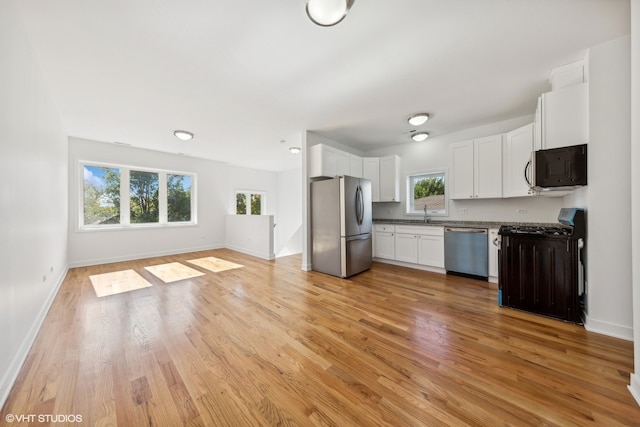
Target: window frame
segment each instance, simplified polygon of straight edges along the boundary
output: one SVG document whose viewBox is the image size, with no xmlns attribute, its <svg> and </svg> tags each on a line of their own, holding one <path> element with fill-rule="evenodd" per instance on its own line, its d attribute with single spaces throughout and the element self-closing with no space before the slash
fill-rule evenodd
<svg viewBox="0 0 640 427">
<path fill-rule="evenodd" d="M 413 183 L 416 178 L 443 176 L 445 185 L 444 192 L 444 208 L 441 210 L 437 210 L 427 209 L 427 215 L 431 217 L 436 216 L 444 217 L 449 216 L 448 207 L 448 192 L 447 188 L 448 184 L 448 173 L 447 169 L 443 168 L 441 169 L 437 169 L 412 173 L 408 173 L 405 178 L 406 192 L 405 215 L 415 216 L 420 215 L 424 215 L 424 211 L 421 209 L 415 210 L 413 204 L 414 200 L 413 196 L 414 190 L 414 185 Z"/>
<path fill-rule="evenodd" d="M 233 215 L 253 215 L 251 212 L 251 195 L 260 195 L 260 207 L 261 211 L 259 215 L 267 215 L 266 211 L 267 207 L 267 192 L 259 190 L 246 190 L 238 189 L 234 191 L 233 202 Z M 244 194 L 246 198 L 247 212 L 243 214 L 237 212 L 237 198 L 238 194 Z"/>
<path fill-rule="evenodd" d="M 198 224 L 197 217 L 197 173 L 189 172 L 115 163 L 86 160 L 78 160 L 78 180 L 77 193 L 78 201 L 77 206 L 78 210 L 77 231 L 91 231 L 160 228 L 173 227 L 194 226 Z M 84 166 L 107 168 L 115 168 L 120 170 L 120 224 L 84 224 Z M 159 222 L 143 223 L 130 223 L 130 216 L 130 175 L 131 171 L 157 173 L 159 182 L 158 194 Z M 168 221 L 168 188 L 167 175 L 176 175 L 189 176 L 191 180 L 191 190 L 190 199 L 191 221 Z"/>
</svg>

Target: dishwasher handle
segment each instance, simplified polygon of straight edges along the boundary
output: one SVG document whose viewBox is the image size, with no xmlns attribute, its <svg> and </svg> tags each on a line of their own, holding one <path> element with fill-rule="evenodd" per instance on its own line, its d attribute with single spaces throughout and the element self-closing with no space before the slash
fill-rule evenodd
<svg viewBox="0 0 640 427">
<path fill-rule="evenodd" d="M 464 228 L 447 228 L 449 227 L 445 228 L 445 232 L 467 233 L 480 234 L 487 234 L 487 229 Z"/>
</svg>

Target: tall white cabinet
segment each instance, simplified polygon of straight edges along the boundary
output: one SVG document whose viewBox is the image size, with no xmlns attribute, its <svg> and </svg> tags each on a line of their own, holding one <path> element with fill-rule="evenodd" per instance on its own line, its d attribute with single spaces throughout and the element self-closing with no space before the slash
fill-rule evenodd
<svg viewBox="0 0 640 427">
<path fill-rule="evenodd" d="M 449 190 L 451 199 L 490 198 L 502 198 L 502 134 L 451 144 L 449 148 L 450 160 L 450 173 L 451 177 Z"/>
</svg>

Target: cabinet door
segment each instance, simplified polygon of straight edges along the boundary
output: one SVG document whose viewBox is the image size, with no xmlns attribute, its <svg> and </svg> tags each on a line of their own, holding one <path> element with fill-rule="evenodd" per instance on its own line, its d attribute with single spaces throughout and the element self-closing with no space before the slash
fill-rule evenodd
<svg viewBox="0 0 640 427">
<path fill-rule="evenodd" d="M 450 159 L 450 174 L 451 178 L 449 183 L 450 199 L 466 199 L 473 198 L 474 194 L 474 146 L 473 141 L 467 141 L 458 143 L 451 144 L 449 149 Z"/>
<path fill-rule="evenodd" d="M 411 263 L 417 263 L 417 236 L 413 234 L 407 234 L 395 233 L 395 260 L 400 261 Z"/>
<path fill-rule="evenodd" d="M 350 168 L 349 175 L 352 176 L 360 178 L 364 177 L 363 176 L 363 161 L 362 157 L 350 154 L 349 158 L 350 162 Z"/>
<path fill-rule="evenodd" d="M 395 256 L 394 233 L 390 232 L 375 232 L 375 241 L 374 256 L 378 258 L 390 259 L 394 259 Z"/>
<path fill-rule="evenodd" d="M 399 156 L 395 155 L 379 158 L 379 180 L 380 201 L 389 201 L 396 202 L 400 201 L 399 194 Z"/>
<path fill-rule="evenodd" d="M 530 190 L 533 168 L 532 159 L 534 128 L 534 124 L 529 124 L 506 134 L 504 144 L 503 179 L 503 197 L 517 197 L 530 195 Z"/>
<path fill-rule="evenodd" d="M 434 267 L 444 268 L 444 237 L 440 236 L 436 236 L 418 235 L 418 263 L 421 264 Z"/>
<path fill-rule="evenodd" d="M 582 83 L 564 88 L 560 90 L 543 94 L 542 99 L 542 144 L 544 149 L 584 144 L 588 142 L 588 83 Z"/>
<path fill-rule="evenodd" d="M 497 135 L 474 140 L 474 198 L 498 198 L 502 197 L 502 135 Z"/>
<path fill-rule="evenodd" d="M 310 171 L 309 173 L 310 177 L 334 177 L 337 173 L 336 149 L 322 144 L 318 144 L 310 148 Z"/>
<path fill-rule="evenodd" d="M 363 158 L 363 178 L 371 180 L 371 184 L 372 200 L 374 202 L 380 202 L 379 177 L 379 158 Z"/>
<path fill-rule="evenodd" d="M 336 149 L 336 176 L 341 176 L 350 175 L 350 154 Z"/>
</svg>

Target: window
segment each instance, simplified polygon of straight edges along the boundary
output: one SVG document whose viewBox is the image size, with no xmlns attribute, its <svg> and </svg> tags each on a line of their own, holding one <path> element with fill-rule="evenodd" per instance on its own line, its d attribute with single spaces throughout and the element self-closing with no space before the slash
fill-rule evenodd
<svg viewBox="0 0 640 427">
<path fill-rule="evenodd" d="M 407 213 L 424 214 L 425 205 L 429 215 L 447 215 L 446 190 L 446 175 L 444 171 L 415 174 L 407 176 L 407 204 L 406 209 Z"/>
<path fill-rule="evenodd" d="M 83 174 L 83 224 L 87 225 L 120 224 L 120 169 L 116 168 L 93 166 L 84 165 Z"/>
<path fill-rule="evenodd" d="M 168 222 L 187 222 L 191 221 L 191 197 L 192 177 L 188 175 L 167 174 Z"/>
<path fill-rule="evenodd" d="M 82 213 L 80 221 L 80 228 L 118 228 L 131 225 L 143 225 L 194 224 L 195 200 L 193 191 L 195 180 L 195 175 L 153 170 L 134 169 L 123 166 L 91 164 L 81 163 L 83 175 L 81 201 L 82 199 Z"/>
<path fill-rule="evenodd" d="M 159 177 L 158 173 L 135 171 L 130 171 L 130 221 L 132 224 L 139 223 L 155 223 L 159 222 Z"/>
<path fill-rule="evenodd" d="M 247 191 L 236 191 L 236 209 L 235 211 L 236 215 L 262 215 L 265 211 L 265 204 L 266 196 L 263 192 Z M 250 204 L 246 204 L 248 200 Z"/>
</svg>

